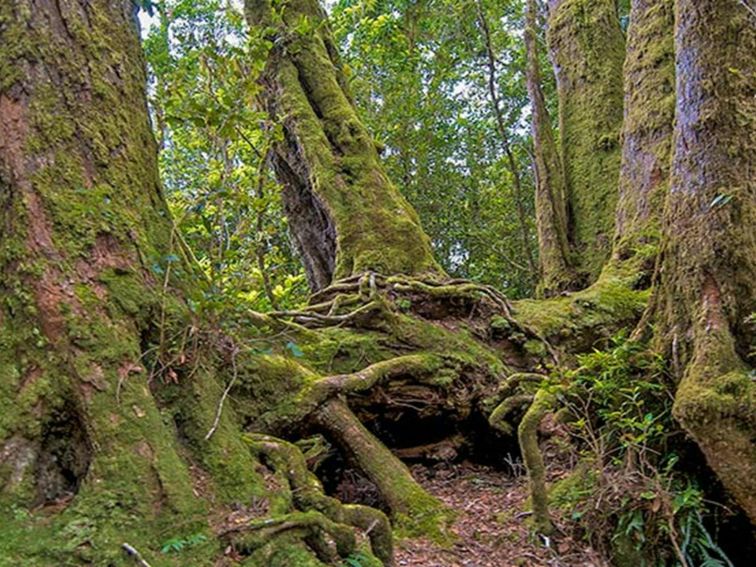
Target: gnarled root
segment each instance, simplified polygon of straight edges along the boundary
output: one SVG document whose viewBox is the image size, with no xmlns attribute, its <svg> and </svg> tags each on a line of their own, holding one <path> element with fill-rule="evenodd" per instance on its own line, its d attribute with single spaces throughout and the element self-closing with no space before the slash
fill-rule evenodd
<svg viewBox="0 0 756 567">
<path fill-rule="evenodd" d="M 403 296 L 442 300 L 466 299 L 476 304 L 485 303 L 494 312 L 508 321 L 512 328 L 520 332 L 525 336 L 541 342 L 553 362 L 559 363 L 558 354 L 545 337 L 536 330 L 513 317 L 509 301 L 493 287 L 460 279 L 448 279 L 442 280 L 411 278 L 406 276 L 387 277 L 371 272 L 367 272 L 338 281 L 311 296 L 311 304 L 299 311 L 282 311 L 272 312 L 267 316 L 275 320 L 286 321 L 309 328 L 320 328 L 332 326 L 371 327 L 380 326 L 381 321 L 390 319 L 392 312 L 392 303 Z"/>
<path fill-rule="evenodd" d="M 253 551 L 267 544 L 270 539 L 287 532 L 296 531 L 306 537 L 309 545 L 323 561 L 334 561 L 334 553 L 325 539 L 326 534 L 334 542 L 336 555 L 344 558 L 354 551 L 356 544 L 354 528 L 361 530 L 369 537 L 373 554 L 387 566 L 394 566 L 391 527 L 387 518 L 381 511 L 362 505 L 345 505 L 336 499 L 325 495 L 320 481 L 308 469 L 303 455 L 294 445 L 277 438 L 261 434 L 249 434 L 244 437 L 252 451 L 262 458 L 289 487 L 285 501 L 277 504 L 275 512 L 284 512 L 284 508 L 295 508 L 300 511 L 289 511 L 271 519 L 253 522 L 244 526 L 234 538 L 235 544 L 245 551 Z"/>
<path fill-rule="evenodd" d="M 545 477 L 545 468 L 543 456 L 538 445 L 537 432 L 538 426 L 545 415 L 552 410 L 555 400 L 554 394 L 543 388 L 537 391 L 531 404 L 518 427 L 518 440 L 528 474 L 531 494 L 533 515 L 533 528 L 544 535 L 552 532 L 553 528 L 548 511 L 548 498 Z"/>
<path fill-rule="evenodd" d="M 356 540 L 354 531 L 347 526 L 334 522 L 322 513 L 315 511 L 294 512 L 273 518 L 251 522 L 235 530 L 233 541 L 236 548 L 245 553 L 252 553 L 269 544 L 277 537 L 286 533 L 294 532 L 300 537 L 306 540 L 321 561 L 331 563 L 338 561 L 339 557 L 346 557 L 356 549 Z M 328 544 L 325 536 L 329 537 L 334 543 L 336 548 L 335 552 Z"/>
<path fill-rule="evenodd" d="M 331 399 L 320 407 L 315 416 L 316 422 L 326 430 L 342 448 L 345 453 L 376 486 L 390 510 L 392 515 L 408 533 L 431 533 L 442 534 L 450 514 L 437 499 L 427 493 L 414 479 L 406 466 L 366 429 L 345 403 L 339 399 Z"/>
<path fill-rule="evenodd" d="M 512 425 L 507 420 L 510 414 L 515 410 L 519 408 L 524 408 L 530 406 L 534 400 L 533 394 L 519 394 L 508 397 L 499 404 L 490 415 L 488 420 L 490 425 L 494 428 L 507 435 L 511 435 L 513 431 Z"/>
<path fill-rule="evenodd" d="M 716 367 L 702 367 L 692 364 L 679 386 L 673 408 L 673 414 L 700 447 L 710 466 L 749 518 L 752 524 L 756 526 L 756 452 L 753 447 L 756 436 L 756 388 L 751 377 L 744 368 L 738 368 L 728 373 L 718 375 Z"/>
<path fill-rule="evenodd" d="M 541 374 L 521 372 L 513 374 L 506 379 L 502 384 L 499 389 L 498 395 L 499 399 L 503 399 L 490 414 L 488 420 L 489 424 L 494 428 L 507 435 L 513 434 L 513 428 L 508 419 L 511 413 L 519 408 L 525 408 L 531 405 L 535 397 L 531 392 L 536 388 L 530 388 L 530 391 L 525 391 L 522 386 L 528 384 L 537 386 L 544 380 L 545 376 Z"/>
</svg>

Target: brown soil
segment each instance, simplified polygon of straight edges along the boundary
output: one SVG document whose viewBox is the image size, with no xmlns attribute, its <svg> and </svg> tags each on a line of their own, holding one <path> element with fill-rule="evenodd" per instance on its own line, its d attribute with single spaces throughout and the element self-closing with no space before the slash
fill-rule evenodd
<svg viewBox="0 0 756 567">
<path fill-rule="evenodd" d="M 538 542 L 530 536 L 527 523 L 526 500 L 528 495 L 526 475 L 513 476 L 502 471 L 468 463 L 439 465 L 435 467 L 413 466 L 412 473 L 426 489 L 459 513 L 451 530 L 459 539 L 449 547 L 442 547 L 427 540 L 407 540 L 399 543 L 396 556 L 398 567 L 507 567 L 511 566 L 602 567 L 606 565 L 588 545 L 558 530 L 555 536 L 547 541 L 540 537 Z M 562 523 L 558 517 L 554 519 L 558 528 Z"/>
</svg>

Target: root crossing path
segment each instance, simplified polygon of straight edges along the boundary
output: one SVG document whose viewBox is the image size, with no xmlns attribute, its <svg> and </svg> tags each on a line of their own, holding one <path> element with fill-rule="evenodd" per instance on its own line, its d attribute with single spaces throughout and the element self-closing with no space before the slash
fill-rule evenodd
<svg viewBox="0 0 756 567">
<path fill-rule="evenodd" d="M 527 524 L 527 517 L 522 513 L 528 494 L 526 475 L 515 476 L 483 466 L 464 462 L 428 467 L 417 465 L 412 468 L 413 474 L 427 490 L 457 512 L 458 516 L 452 528 L 457 540 L 448 546 L 440 546 L 430 541 L 421 539 L 404 541 L 397 546 L 396 562 L 399 567 L 508 567 L 512 566 L 589 567 L 606 567 L 595 552 L 584 542 L 576 541 L 568 535 L 561 534 L 548 541 L 548 546 L 532 541 Z"/>
</svg>

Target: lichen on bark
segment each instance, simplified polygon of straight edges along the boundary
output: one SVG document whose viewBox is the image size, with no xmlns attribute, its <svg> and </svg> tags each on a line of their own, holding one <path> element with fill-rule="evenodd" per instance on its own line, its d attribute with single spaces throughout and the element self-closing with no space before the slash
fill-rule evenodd
<svg viewBox="0 0 756 567">
<path fill-rule="evenodd" d="M 615 239 L 611 262 L 625 262 L 644 255 L 638 268 L 650 276 L 661 235 L 661 215 L 668 190 L 675 102 L 674 37 L 674 0 L 657 1 L 634 0 L 631 5 L 630 22 L 628 30 L 627 51 L 624 67 L 624 117 L 622 129 L 622 154 L 619 181 L 619 196 L 615 220 Z"/>
<path fill-rule="evenodd" d="M 747 7 L 735 0 L 713 1 L 676 0 L 675 19 L 676 118 L 670 184 L 664 215 L 664 244 L 652 308 L 657 346 L 666 356 L 679 383 L 673 410 L 675 416 L 700 446 L 710 466 L 752 521 L 756 523 L 756 456 L 752 448 L 756 428 L 756 395 L 753 381 L 756 297 L 756 233 L 746 227 L 756 226 L 756 185 L 753 174 L 756 151 L 756 89 L 753 53 L 756 49 L 756 29 Z"/>
<path fill-rule="evenodd" d="M 172 431 L 165 427 L 141 363 L 141 333 L 158 303 L 160 284 L 143 266 L 168 254 L 171 226 L 158 181 L 155 149 L 145 103 L 145 73 L 131 2 L 97 3 L 71 2 L 41 7 L 28 1 L 6 2 L 0 8 L 0 70 L 0 186 L 4 204 L 0 213 L 3 235 L 0 328 L 0 464 L 0 498 L 4 506 L 27 508 L 71 501 L 51 524 L 32 516 L 34 539 L 0 536 L 11 547 L 3 551 L 13 558 L 23 551 L 30 561 L 57 562 L 68 549 L 85 561 L 98 553 L 103 562 L 118 555 L 120 533 L 140 533 L 183 515 L 188 525 L 203 526 L 204 504 L 193 496 L 189 472 Z M 3 512 L 2 530 L 19 529 Z M 84 527 L 77 533 L 64 528 L 79 523 Z"/>
</svg>

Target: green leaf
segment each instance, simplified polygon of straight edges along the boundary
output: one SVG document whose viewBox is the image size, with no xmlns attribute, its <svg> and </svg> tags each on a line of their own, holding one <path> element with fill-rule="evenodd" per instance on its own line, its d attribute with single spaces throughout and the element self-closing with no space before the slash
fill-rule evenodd
<svg viewBox="0 0 756 567">
<path fill-rule="evenodd" d="M 286 344 L 286 348 L 290 351 L 293 356 L 298 357 L 303 357 L 304 353 L 297 344 L 289 340 Z"/>
</svg>

